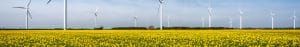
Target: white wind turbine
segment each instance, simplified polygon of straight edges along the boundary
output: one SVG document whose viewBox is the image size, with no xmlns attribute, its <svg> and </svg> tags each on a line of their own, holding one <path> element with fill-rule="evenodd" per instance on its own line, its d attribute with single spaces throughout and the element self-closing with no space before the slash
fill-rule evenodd
<svg viewBox="0 0 300 47">
<path fill-rule="evenodd" d="M 201 25 L 202 27 L 205 27 L 205 19 L 203 17 L 201 17 Z M 210 3 L 209 3 L 209 6 L 208 9 L 210 8 Z M 208 10 L 210 12 L 210 10 Z M 210 1 L 209 1 L 210 2 Z"/>
<path fill-rule="evenodd" d="M 29 25 L 28 21 L 29 23 L 29 18 L 32 19 L 31 11 L 30 10 L 31 0 L 29 0 L 26 6 L 24 7 L 12 7 L 14 8 L 18 8 L 27 10 L 26 11 L 26 28 L 27 30 L 29 28 L 28 24 Z"/>
<path fill-rule="evenodd" d="M 240 23 L 239 24 L 239 28 L 242 29 L 243 27 L 243 19 L 242 15 L 244 14 L 243 10 L 239 8 L 239 15 L 240 13 L 239 19 Z"/>
<path fill-rule="evenodd" d="M 296 11 L 294 9 L 293 16 L 293 29 L 296 29 L 296 17 L 297 19 L 296 15 Z"/>
<path fill-rule="evenodd" d="M 271 19 L 271 23 L 272 27 L 270 28 L 274 29 L 274 17 L 276 14 L 271 11 L 270 15 Z"/>
<path fill-rule="evenodd" d="M 233 28 L 233 22 L 231 17 L 229 17 L 229 20 L 230 28 Z"/>
<path fill-rule="evenodd" d="M 97 28 L 97 24 L 98 16 L 98 12 L 99 8 L 97 8 L 94 13 L 95 18 L 94 19 L 94 28 Z"/>
<path fill-rule="evenodd" d="M 209 14 L 208 19 L 209 24 L 208 27 L 211 27 L 211 16 L 213 16 L 212 11 L 211 4 L 211 0 L 209 0 L 209 5 L 208 10 Z"/>
<path fill-rule="evenodd" d="M 165 2 L 165 0 L 159 0 L 160 5 L 159 9 L 160 21 L 160 30 L 163 30 L 163 6 Z"/>
<path fill-rule="evenodd" d="M 134 27 L 137 27 L 137 23 L 138 17 L 136 16 L 133 17 L 134 21 Z"/>
<path fill-rule="evenodd" d="M 64 21 L 63 19 L 64 23 L 63 21 L 64 25 L 63 29 L 66 30 L 67 30 L 67 0 L 64 0 Z M 48 4 L 53 0 L 48 0 L 47 4 Z"/>
<path fill-rule="evenodd" d="M 203 27 L 205 27 L 205 22 L 203 17 L 201 18 L 202 26 Z"/>
<path fill-rule="evenodd" d="M 167 16 L 167 27 L 170 27 L 170 16 Z"/>
</svg>

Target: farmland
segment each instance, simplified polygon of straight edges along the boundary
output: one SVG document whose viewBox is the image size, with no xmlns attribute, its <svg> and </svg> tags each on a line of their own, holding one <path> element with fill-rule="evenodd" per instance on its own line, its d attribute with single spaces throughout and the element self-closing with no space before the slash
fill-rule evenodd
<svg viewBox="0 0 300 47">
<path fill-rule="evenodd" d="M 66 30 L 68 31 L 60 30 L 0 30 L 0 47 L 22 47 L 26 46 L 33 47 L 47 47 L 45 46 L 52 47 L 98 47 L 182 47 L 215 46 L 222 47 L 241 46 L 241 47 L 248 46 L 269 46 L 274 47 L 272 46 L 294 47 L 299 47 L 300 45 L 300 30 L 162 30 L 164 31 L 156 30 Z"/>
</svg>

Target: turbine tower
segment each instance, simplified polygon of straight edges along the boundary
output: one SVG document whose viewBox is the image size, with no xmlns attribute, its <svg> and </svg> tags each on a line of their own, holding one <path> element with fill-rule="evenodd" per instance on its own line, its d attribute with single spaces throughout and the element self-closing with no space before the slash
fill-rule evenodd
<svg viewBox="0 0 300 47">
<path fill-rule="evenodd" d="M 26 6 L 24 7 L 12 7 L 14 8 L 25 9 L 26 11 L 26 29 L 30 28 L 29 27 L 28 25 L 29 25 L 28 21 L 29 23 L 29 18 L 32 19 L 31 11 L 30 10 L 31 0 L 29 0 Z"/>
<path fill-rule="evenodd" d="M 203 17 L 201 18 L 202 26 L 203 27 L 205 27 L 205 22 Z"/>
<path fill-rule="evenodd" d="M 64 0 L 64 30 L 67 30 L 67 0 Z"/>
<path fill-rule="evenodd" d="M 138 17 L 136 16 L 133 17 L 134 21 L 134 27 L 137 27 L 137 23 Z"/>
<path fill-rule="evenodd" d="M 163 30 L 163 6 L 165 2 L 165 0 L 159 0 L 160 5 L 159 9 L 160 21 L 160 30 Z"/>
<path fill-rule="evenodd" d="M 211 1 L 212 0 L 209 0 L 209 4 L 208 11 L 209 12 L 208 21 L 209 24 L 208 27 L 211 27 L 211 16 L 214 16 L 212 14 Z"/>
<path fill-rule="evenodd" d="M 167 27 L 170 27 L 170 16 L 167 16 Z"/>
<path fill-rule="evenodd" d="M 242 23 L 243 25 L 243 19 L 242 15 L 244 14 L 243 10 L 239 8 L 239 15 L 240 13 L 239 19 L 240 23 L 239 24 L 239 29 L 242 29 L 243 28 Z"/>
<path fill-rule="evenodd" d="M 229 20 L 230 28 L 233 28 L 233 22 L 231 17 L 229 17 Z"/>
<path fill-rule="evenodd" d="M 276 14 L 271 11 L 270 16 L 271 14 L 271 26 L 272 24 L 271 28 L 274 29 L 274 17 Z"/>
<path fill-rule="evenodd" d="M 293 29 L 296 29 L 296 11 L 294 9 L 293 16 Z"/>
<path fill-rule="evenodd" d="M 63 21 L 64 25 L 63 29 L 66 30 L 67 30 L 67 0 L 64 0 L 64 20 Z M 48 0 L 47 4 L 48 4 L 53 0 Z"/>
<path fill-rule="evenodd" d="M 97 28 L 97 25 L 98 13 L 99 8 L 97 8 L 94 13 L 95 18 L 94 19 L 94 28 Z"/>
</svg>

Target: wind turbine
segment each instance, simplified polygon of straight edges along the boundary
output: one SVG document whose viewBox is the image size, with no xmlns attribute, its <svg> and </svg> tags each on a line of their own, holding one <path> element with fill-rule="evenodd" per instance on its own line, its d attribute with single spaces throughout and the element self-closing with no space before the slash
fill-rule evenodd
<svg viewBox="0 0 300 47">
<path fill-rule="evenodd" d="M 167 26 L 170 27 L 170 16 L 167 16 Z"/>
<path fill-rule="evenodd" d="M 271 11 L 270 16 L 271 14 L 271 21 L 272 23 L 271 22 L 272 27 L 270 28 L 274 29 L 274 17 L 276 14 Z"/>
<path fill-rule="evenodd" d="M 137 27 L 137 23 L 138 17 L 136 16 L 133 17 L 134 21 L 134 27 Z"/>
<path fill-rule="evenodd" d="M 159 9 L 160 21 L 160 30 L 163 30 L 163 6 L 165 2 L 165 0 L 159 0 L 160 5 Z"/>
<path fill-rule="evenodd" d="M 296 29 L 296 17 L 297 19 L 296 15 L 296 11 L 294 9 L 293 16 L 293 28 Z"/>
<path fill-rule="evenodd" d="M 28 21 L 29 23 L 29 18 L 32 19 L 31 11 L 30 10 L 31 0 L 29 0 L 26 6 L 24 7 L 12 7 L 14 8 L 25 9 L 26 11 L 26 29 L 30 28 L 29 27 L 28 25 L 29 25 Z"/>
<path fill-rule="evenodd" d="M 233 22 L 231 17 L 229 17 L 229 20 L 230 28 L 233 28 Z"/>
<path fill-rule="evenodd" d="M 68 9 L 67 4 L 67 0 L 64 0 L 64 21 L 63 19 L 64 23 L 63 21 L 64 25 L 63 29 L 66 30 L 67 30 L 67 7 Z M 48 0 L 47 4 L 48 4 L 53 0 Z"/>
<path fill-rule="evenodd" d="M 97 8 L 94 13 L 95 18 L 94 21 L 94 28 L 97 28 L 97 25 L 98 13 L 99 8 Z"/>
<path fill-rule="evenodd" d="M 242 15 L 244 14 L 243 10 L 239 8 L 239 15 L 240 13 L 239 20 L 240 21 L 239 25 L 240 23 L 239 28 L 242 29 L 243 25 L 242 27 L 243 22 L 243 18 Z"/>
<path fill-rule="evenodd" d="M 209 14 L 208 19 L 209 24 L 208 27 L 211 27 L 211 16 L 213 16 L 212 11 L 211 4 L 211 0 L 209 0 L 209 5 L 208 10 Z"/>
<path fill-rule="evenodd" d="M 205 27 L 205 22 L 203 17 L 201 18 L 202 26 L 203 27 Z"/>
</svg>

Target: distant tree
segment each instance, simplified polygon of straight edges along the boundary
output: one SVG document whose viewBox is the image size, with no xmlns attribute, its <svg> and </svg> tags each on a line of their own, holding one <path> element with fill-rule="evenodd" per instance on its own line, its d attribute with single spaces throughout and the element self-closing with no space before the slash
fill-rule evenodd
<svg viewBox="0 0 300 47">
<path fill-rule="evenodd" d="M 102 26 L 101 27 L 97 27 L 93 29 L 95 30 L 103 30 L 104 27 Z"/>
<path fill-rule="evenodd" d="M 148 29 L 150 30 L 154 30 L 156 28 L 153 26 L 149 26 Z"/>
</svg>

